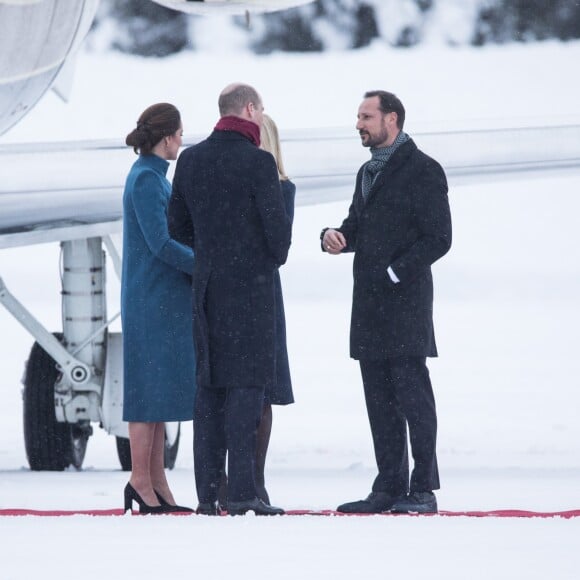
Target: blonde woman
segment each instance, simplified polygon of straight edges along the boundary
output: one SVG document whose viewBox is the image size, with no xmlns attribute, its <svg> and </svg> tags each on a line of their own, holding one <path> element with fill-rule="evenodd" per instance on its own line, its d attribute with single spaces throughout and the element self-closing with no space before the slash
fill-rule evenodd
<svg viewBox="0 0 580 580">
<path fill-rule="evenodd" d="M 282 290 L 280 277 L 277 271 L 275 277 L 276 309 L 276 362 L 277 368 L 275 384 L 266 389 L 263 412 L 257 435 L 256 470 L 256 485 L 259 497 L 265 502 L 269 504 L 269 498 L 265 486 L 265 479 L 264 475 L 266 456 L 269 443 L 272 425 L 272 405 L 287 405 L 294 402 L 286 342 L 286 329 Z M 271 153 L 274 157 L 277 164 L 281 187 L 286 207 L 286 211 L 292 223 L 294 215 L 294 206 L 296 187 L 286 174 L 282 158 L 280 142 L 277 126 L 269 116 L 264 114 L 260 134 L 261 148 Z"/>
</svg>

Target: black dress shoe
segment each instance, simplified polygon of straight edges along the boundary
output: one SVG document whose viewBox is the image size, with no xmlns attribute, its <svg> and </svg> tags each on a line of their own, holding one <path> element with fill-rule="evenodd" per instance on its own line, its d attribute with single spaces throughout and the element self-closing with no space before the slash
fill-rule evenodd
<svg viewBox="0 0 580 580">
<path fill-rule="evenodd" d="M 345 503 L 338 506 L 337 511 L 343 513 L 381 513 L 390 510 L 394 502 L 397 498 L 386 492 L 371 492 L 366 499 Z"/>
<path fill-rule="evenodd" d="M 165 500 L 161 494 L 154 490 L 156 496 L 159 502 L 165 509 L 165 513 L 194 513 L 194 510 L 191 508 L 183 506 L 171 504 Z"/>
<path fill-rule="evenodd" d="M 210 502 L 204 503 L 200 503 L 195 511 L 196 514 L 201 515 L 216 516 L 220 514 L 217 502 Z"/>
<path fill-rule="evenodd" d="M 237 502 L 228 501 L 228 511 L 229 515 L 244 515 L 249 511 L 253 511 L 255 515 L 282 515 L 285 513 L 283 509 L 265 504 L 262 500 L 256 497 L 255 499 Z"/>
<path fill-rule="evenodd" d="M 433 492 L 427 491 L 425 492 L 412 492 L 405 496 L 399 498 L 392 504 L 391 511 L 394 513 L 437 513 L 438 511 L 436 496 Z"/>
<path fill-rule="evenodd" d="M 133 501 L 137 503 L 139 507 L 139 514 L 162 514 L 167 512 L 163 505 L 153 506 L 146 504 L 139 494 L 130 483 L 127 483 L 124 489 L 124 512 L 131 510 Z"/>
</svg>

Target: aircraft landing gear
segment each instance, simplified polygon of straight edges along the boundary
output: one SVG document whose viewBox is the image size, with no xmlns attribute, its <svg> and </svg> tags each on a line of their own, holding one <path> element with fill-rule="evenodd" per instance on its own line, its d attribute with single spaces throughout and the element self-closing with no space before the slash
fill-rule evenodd
<svg viewBox="0 0 580 580">
<path fill-rule="evenodd" d="M 76 469 L 81 467 L 86 450 L 88 439 L 92 431 L 90 424 L 83 422 L 76 424 L 58 422 L 55 415 L 54 394 L 54 387 L 59 375 L 54 359 L 35 341 L 26 365 L 23 394 L 23 415 L 25 448 L 30 468 L 34 471 L 62 471 L 72 464 Z M 56 338 L 61 340 L 63 335 L 57 334 Z"/>
<path fill-rule="evenodd" d="M 62 299 L 63 333 L 51 333 L 10 293 L 0 277 L 0 302 L 36 340 L 31 350 L 23 380 L 23 413 L 25 448 L 30 467 L 34 471 L 62 471 L 71 465 L 80 470 L 84 459 L 88 441 L 93 431 L 90 422 L 97 422 L 107 432 L 116 436 L 118 456 L 124 471 L 131 468 L 127 423 L 122 420 L 123 370 L 122 335 L 117 332 L 109 332 L 108 327 L 119 315 L 107 321 L 106 316 L 105 256 L 101 243 L 106 245 L 118 276 L 121 268 L 120 256 L 110 236 L 105 238 L 81 238 L 62 242 Z M 179 445 L 180 427 L 177 423 L 166 423 L 165 468 L 174 468 Z"/>
</svg>

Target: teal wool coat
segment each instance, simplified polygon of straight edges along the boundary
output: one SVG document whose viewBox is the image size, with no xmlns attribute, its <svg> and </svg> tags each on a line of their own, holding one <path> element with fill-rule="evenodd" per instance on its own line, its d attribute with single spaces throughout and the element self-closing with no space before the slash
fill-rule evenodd
<svg viewBox="0 0 580 580">
<path fill-rule="evenodd" d="M 192 308 L 191 279 L 194 263 L 193 250 L 170 238 L 167 223 L 167 207 L 172 187 L 165 176 L 170 163 L 154 155 L 142 155 L 133 165 L 126 181 L 123 199 L 123 262 L 121 296 L 124 360 L 124 388 L 123 417 L 124 421 L 143 422 L 182 421 L 192 419 L 195 393 L 195 361 L 191 312 Z"/>
</svg>

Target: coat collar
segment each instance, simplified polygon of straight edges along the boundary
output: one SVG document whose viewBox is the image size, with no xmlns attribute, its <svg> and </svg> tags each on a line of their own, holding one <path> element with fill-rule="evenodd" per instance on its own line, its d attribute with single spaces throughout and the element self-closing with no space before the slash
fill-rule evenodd
<svg viewBox="0 0 580 580">
<path fill-rule="evenodd" d="M 384 169 L 380 172 L 372 186 L 367 197 L 366 201 L 367 205 L 369 201 L 375 195 L 377 191 L 381 189 L 390 176 L 396 171 L 405 163 L 412 153 L 416 152 L 417 146 L 411 138 L 410 139 L 398 147 L 389 160 Z"/>
<path fill-rule="evenodd" d="M 251 142 L 248 138 L 244 136 L 240 133 L 236 131 L 232 131 L 214 130 L 208 137 L 209 140 L 228 141 L 240 141 Z"/>
<path fill-rule="evenodd" d="M 146 155 L 140 155 L 138 160 L 138 164 L 142 166 L 149 167 L 155 170 L 164 175 L 166 175 L 169 167 L 169 162 L 156 155 L 152 154 Z"/>
</svg>

